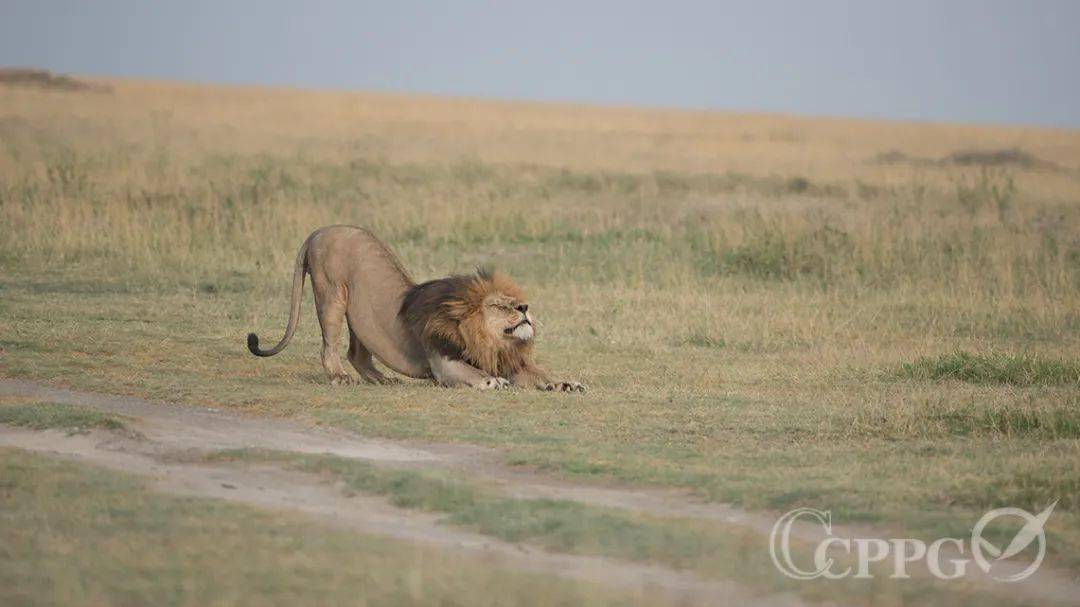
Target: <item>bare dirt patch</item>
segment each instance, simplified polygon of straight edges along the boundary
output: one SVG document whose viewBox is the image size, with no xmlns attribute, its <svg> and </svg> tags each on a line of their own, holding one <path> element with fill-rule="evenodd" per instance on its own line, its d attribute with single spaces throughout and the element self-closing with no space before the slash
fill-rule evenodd
<svg viewBox="0 0 1080 607">
<path fill-rule="evenodd" d="M 626 589 L 636 589 L 643 593 L 661 591 L 679 603 L 712 604 L 729 601 L 750 605 L 802 605 L 794 596 L 759 597 L 734 582 L 699 580 L 692 575 L 661 567 L 627 562 L 600 557 L 551 553 L 529 546 L 510 543 L 440 525 L 438 515 L 396 508 L 381 498 L 362 495 L 348 495 L 341 487 L 313 475 L 287 471 L 271 466 L 230 467 L 161 460 L 157 455 L 162 445 L 102 431 L 77 435 L 54 430 L 34 431 L 0 426 L 0 446 L 45 453 L 153 478 L 155 488 L 169 493 L 224 499 L 261 507 L 297 511 L 317 518 L 322 523 L 443 547 L 481 557 L 501 566 L 524 571 L 551 574 Z"/>
<path fill-rule="evenodd" d="M 149 401 L 133 397 L 103 395 L 51 387 L 24 380 L 0 379 L 0 395 L 30 397 L 44 401 L 84 406 L 133 418 L 129 425 L 147 439 L 143 449 L 153 449 L 160 454 L 189 450 L 204 452 L 223 449 L 254 448 L 317 454 L 331 454 L 388 466 L 436 468 L 462 472 L 498 483 L 512 497 L 563 499 L 657 515 L 705 519 L 748 526 L 767 532 L 775 518 L 769 515 L 758 515 L 727 505 L 696 501 L 685 491 L 573 483 L 530 471 L 499 465 L 499 452 L 475 446 L 403 442 L 374 439 L 330 428 L 309 426 L 286 420 L 239 416 L 225 411 Z"/>
</svg>

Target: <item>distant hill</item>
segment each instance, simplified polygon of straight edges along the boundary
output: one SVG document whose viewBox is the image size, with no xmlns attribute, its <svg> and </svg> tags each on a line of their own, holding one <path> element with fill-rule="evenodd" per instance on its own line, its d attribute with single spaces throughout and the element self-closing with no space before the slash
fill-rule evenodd
<svg viewBox="0 0 1080 607">
<path fill-rule="evenodd" d="M 31 86 L 49 89 L 79 91 L 92 90 L 103 91 L 112 90 L 109 86 L 85 82 L 65 75 L 55 74 L 47 70 L 30 68 L 6 67 L 8 68 L 0 68 L 0 84 Z"/>
</svg>

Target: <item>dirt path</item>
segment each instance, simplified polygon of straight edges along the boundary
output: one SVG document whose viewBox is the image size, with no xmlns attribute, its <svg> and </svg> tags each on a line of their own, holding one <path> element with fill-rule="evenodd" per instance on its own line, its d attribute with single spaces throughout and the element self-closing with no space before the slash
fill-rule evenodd
<svg viewBox="0 0 1080 607">
<path fill-rule="evenodd" d="M 205 451 L 236 448 L 260 448 L 309 453 L 327 453 L 393 467 L 436 468 L 457 471 L 500 485 L 511 497 L 563 499 L 661 516 L 695 518 L 748 527 L 767 534 L 775 521 L 775 516 L 748 512 L 728 505 L 700 502 L 684 491 L 634 488 L 572 483 L 545 475 L 499 465 L 499 452 L 481 447 L 458 445 L 417 444 L 369 438 L 335 429 L 305 425 L 287 420 L 238 415 L 221 410 L 151 401 L 133 397 L 113 396 L 56 388 L 24 380 L 0 379 L 0 396 L 22 396 L 49 402 L 78 405 L 131 417 L 131 426 L 164 452 L 187 450 Z M 818 530 L 806 529 L 807 538 Z"/>
<path fill-rule="evenodd" d="M 516 545 L 437 524 L 438 516 L 395 508 L 383 499 L 369 496 L 346 497 L 345 492 L 317 477 L 266 466 L 243 467 L 186 463 L 163 457 L 185 451 L 205 452 L 233 448 L 261 448 L 307 453 L 328 453 L 391 467 L 449 469 L 498 485 L 507 494 L 514 497 L 563 499 L 661 516 L 702 519 L 752 529 L 763 534 L 762 549 L 767 550 L 767 537 L 776 519 L 775 514 L 748 512 L 728 505 L 704 503 L 681 491 L 575 483 L 501 465 L 497 451 L 472 446 L 425 444 L 373 439 L 334 429 L 315 427 L 285 420 L 245 416 L 213 409 L 67 390 L 26 381 L 0 378 L 0 396 L 19 396 L 49 402 L 78 405 L 128 416 L 130 427 L 142 435 L 141 441 L 106 432 L 72 436 L 56 431 L 36 432 L 0 426 L 0 445 L 48 453 L 152 477 L 159 488 L 171 492 L 228 499 L 264 507 L 295 510 L 327 522 L 368 532 L 439 545 L 491 558 L 501 566 L 550 573 L 625 588 L 661 590 L 678 601 L 699 604 L 747 604 L 792 605 L 801 603 L 792 595 L 761 597 L 733 582 L 706 581 L 672 569 L 604 558 L 549 553 L 533 547 Z M 1023 584 L 996 584 L 987 580 L 978 568 L 968 568 L 968 578 L 992 590 L 1019 598 L 1070 602 L 1080 595 L 1080 585 L 1067 574 L 1043 568 Z M 834 532 L 849 537 L 889 537 L 896 534 L 884 529 L 834 525 Z M 821 539 L 821 529 L 805 525 L 793 528 L 794 535 L 815 542 Z"/>
<path fill-rule="evenodd" d="M 571 499 L 574 494 L 593 504 L 625 505 L 634 510 L 675 512 L 681 507 L 674 499 L 642 492 L 574 486 L 497 466 L 494 451 L 457 445 L 415 445 L 368 438 L 332 429 L 306 426 L 283 420 L 241 416 L 218 410 L 60 389 L 22 380 L 0 379 L 0 396 L 19 396 L 47 402 L 78 405 L 127 416 L 126 425 L 140 434 L 139 438 L 103 431 L 72 435 L 59 431 L 34 431 L 0 425 L 0 445 L 57 456 L 152 478 L 156 489 L 173 493 L 218 498 L 259 506 L 300 512 L 324 522 L 365 532 L 436 545 L 488 559 L 497 566 L 561 576 L 639 592 L 661 593 L 677 604 L 791 606 L 804 604 L 794 595 L 763 596 L 735 582 L 706 580 L 673 569 L 601 557 L 551 553 L 535 547 L 511 543 L 438 524 L 440 515 L 396 508 L 380 497 L 347 494 L 342 486 L 327 483 L 324 478 L 269 466 L 243 466 L 195 464 L 167 456 L 182 452 L 209 452 L 221 449 L 252 447 L 308 453 L 329 453 L 388 466 L 427 467 L 472 471 L 512 490 L 511 494 Z M 725 510 L 720 508 L 709 517 L 722 517 Z"/>
<path fill-rule="evenodd" d="M 155 456 L 156 448 L 149 444 L 151 453 L 140 452 L 139 441 L 107 432 L 73 435 L 57 431 L 33 431 L 0 426 L 0 446 L 18 448 L 150 477 L 156 489 L 174 494 L 219 498 L 261 507 L 295 511 L 317 518 L 320 522 L 368 533 L 434 545 L 482 558 L 499 567 L 557 575 L 646 594 L 660 592 L 676 603 L 710 605 L 729 604 L 774 606 L 803 604 L 792 596 L 760 597 L 732 582 L 701 580 L 691 575 L 665 568 L 596 557 L 551 553 L 530 546 L 513 544 L 438 524 L 440 516 L 397 508 L 381 498 L 362 495 L 347 495 L 341 486 L 312 475 L 288 471 L 270 466 L 219 466 L 164 462 Z"/>
</svg>

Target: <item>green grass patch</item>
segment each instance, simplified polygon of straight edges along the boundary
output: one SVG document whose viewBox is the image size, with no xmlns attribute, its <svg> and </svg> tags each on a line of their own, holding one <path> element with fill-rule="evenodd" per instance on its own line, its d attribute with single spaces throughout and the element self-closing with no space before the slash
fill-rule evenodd
<svg viewBox="0 0 1080 607">
<path fill-rule="evenodd" d="M 74 405 L 51 403 L 22 404 L 0 405 L 0 424 L 25 427 L 37 430 L 52 429 L 61 429 L 71 431 L 82 431 L 92 429 L 123 430 L 126 426 L 123 420 L 118 416 L 88 408 Z"/>
<path fill-rule="evenodd" d="M 1002 402 L 988 402 L 975 398 L 939 398 L 923 399 L 897 404 L 887 408 L 863 410 L 850 416 L 839 417 L 833 422 L 840 434 L 868 435 L 896 440 L 919 438 L 932 440 L 953 437 L 988 438 L 1025 438 L 1047 440 L 1080 439 L 1080 401 L 1075 398 L 1060 401 L 1034 398 Z"/>
<path fill-rule="evenodd" d="M 1072 360 L 1060 360 L 1024 354 L 1019 355 L 999 354 L 971 354 L 963 350 L 934 357 L 923 357 L 912 363 L 904 363 L 897 374 L 904 378 L 940 380 L 951 379 L 977 384 L 1003 384 L 1019 386 L 1080 386 L 1080 363 Z"/>
<path fill-rule="evenodd" d="M 395 506 L 447 514 L 446 522 L 510 542 L 529 542 L 557 552 L 599 555 L 658 563 L 697 570 L 715 577 L 745 576 L 749 574 L 743 567 L 748 559 L 754 560 L 753 575 L 759 585 L 773 578 L 761 557 L 768 557 L 764 552 L 753 556 L 748 553 L 761 537 L 740 527 L 713 529 L 691 521 L 666 521 L 565 500 L 508 498 L 474 483 L 441 472 L 406 470 L 378 467 L 366 462 L 329 455 L 308 455 L 256 449 L 223 450 L 206 458 L 212 462 L 230 461 L 274 463 L 305 472 L 331 475 L 342 481 L 350 491 L 386 496 Z"/>
<path fill-rule="evenodd" d="M 225 450 L 209 457 L 210 461 L 274 462 L 305 472 L 331 474 L 353 491 L 386 496 L 395 506 L 448 514 L 447 522 L 507 541 L 533 543 L 554 551 L 608 556 L 661 563 L 682 568 L 697 568 L 722 578 L 734 573 L 726 567 L 736 558 L 745 559 L 744 550 L 759 538 L 738 527 L 711 530 L 689 521 L 669 522 L 564 500 L 507 498 L 469 482 L 440 472 L 391 469 L 337 456 L 296 454 L 254 449 Z"/>
<path fill-rule="evenodd" d="M 302 471 L 316 473 L 330 473 L 342 479 L 350 490 L 390 497 L 393 504 L 400 507 L 442 512 L 454 512 L 473 506 L 482 499 L 483 494 L 473 486 L 436 473 L 381 468 L 362 461 L 327 455 L 308 455 L 261 449 L 228 449 L 204 457 L 209 462 L 233 461 L 281 463 Z"/>
</svg>

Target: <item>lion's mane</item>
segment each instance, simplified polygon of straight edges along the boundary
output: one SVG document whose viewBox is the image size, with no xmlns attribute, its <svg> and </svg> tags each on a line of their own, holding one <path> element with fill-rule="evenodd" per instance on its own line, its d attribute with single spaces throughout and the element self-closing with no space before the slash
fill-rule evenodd
<svg viewBox="0 0 1080 607">
<path fill-rule="evenodd" d="M 532 360 L 532 341 L 498 339 L 485 330 L 483 310 L 486 298 L 493 294 L 502 294 L 512 298 L 525 299 L 521 290 L 507 275 L 485 268 L 472 275 L 457 275 L 430 281 L 413 286 L 403 299 L 399 314 L 410 331 L 441 354 L 454 358 L 460 358 L 494 377 L 509 377 L 525 369 Z"/>
</svg>

